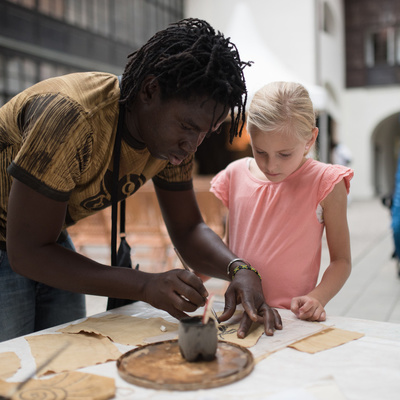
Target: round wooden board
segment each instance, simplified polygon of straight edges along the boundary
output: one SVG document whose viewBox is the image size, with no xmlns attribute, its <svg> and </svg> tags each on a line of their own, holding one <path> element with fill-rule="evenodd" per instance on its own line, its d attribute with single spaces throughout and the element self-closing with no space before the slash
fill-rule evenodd
<svg viewBox="0 0 400 400">
<path fill-rule="evenodd" d="M 254 360 L 251 352 L 245 348 L 235 344 L 219 341 L 216 356 L 213 361 L 204 361 L 188 362 L 181 355 L 177 339 L 145 345 L 129 351 L 121 356 L 117 361 L 117 368 L 121 377 L 127 381 L 136 385 L 148 388 L 166 390 L 193 390 L 217 387 L 238 381 L 248 375 L 254 367 Z"/>
</svg>

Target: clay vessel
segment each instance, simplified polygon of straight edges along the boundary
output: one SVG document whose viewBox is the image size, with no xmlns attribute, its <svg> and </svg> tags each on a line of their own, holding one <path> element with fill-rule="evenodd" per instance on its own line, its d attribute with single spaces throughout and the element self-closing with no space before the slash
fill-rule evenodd
<svg viewBox="0 0 400 400">
<path fill-rule="evenodd" d="M 201 317 L 190 317 L 181 319 L 180 322 L 178 332 L 178 342 L 181 354 L 188 362 L 201 361 L 212 361 L 215 357 L 218 343 L 217 330 L 214 320 L 210 318 L 206 324 L 203 324 Z"/>
</svg>

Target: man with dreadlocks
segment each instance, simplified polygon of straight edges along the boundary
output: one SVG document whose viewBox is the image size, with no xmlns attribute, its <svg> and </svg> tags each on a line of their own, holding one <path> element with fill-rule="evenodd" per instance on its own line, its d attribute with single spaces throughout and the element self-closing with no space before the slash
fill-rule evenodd
<svg viewBox="0 0 400 400">
<path fill-rule="evenodd" d="M 141 48 L 132 54 L 123 74 L 121 85 L 113 74 L 94 72 L 72 74 L 43 81 L 17 95 L 0 109 L 0 341 L 85 316 L 82 293 L 143 301 L 164 310 L 179 319 L 203 305 L 208 294 L 200 279 L 194 273 L 184 270 L 173 270 L 162 273 L 147 273 L 137 270 L 100 264 L 74 252 L 65 228 L 110 205 L 113 182 L 113 162 L 115 157 L 119 169 L 117 194 L 119 201 L 136 192 L 147 180 L 152 179 L 171 239 L 186 261 L 193 269 L 208 275 L 233 280 L 227 291 L 225 311 L 220 320 L 228 320 L 240 301 L 245 309 L 238 335 L 244 338 L 253 320 L 264 323 L 267 335 L 282 327 L 279 315 L 265 303 L 259 278 L 239 260 L 205 224 L 198 209 L 192 186 L 192 170 L 195 151 L 206 135 L 217 131 L 229 112 L 232 123 L 230 141 L 242 131 L 247 93 L 242 69 L 249 63 L 242 62 L 235 46 L 206 22 L 187 18 L 156 34 Z M 121 137 L 119 163 L 115 148 L 117 131 Z M 232 279 L 233 268 L 243 266 Z"/>
</svg>

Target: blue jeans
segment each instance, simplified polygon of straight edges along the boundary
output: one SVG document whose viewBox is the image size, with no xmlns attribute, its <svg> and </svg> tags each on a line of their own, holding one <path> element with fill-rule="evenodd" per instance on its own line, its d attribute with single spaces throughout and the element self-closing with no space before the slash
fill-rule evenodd
<svg viewBox="0 0 400 400">
<path fill-rule="evenodd" d="M 29 279 L 15 273 L 11 268 L 6 251 L 0 250 L 0 341 L 2 341 L 25 335 L 40 330 L 81 318 L 86 316 L 85 296 L 82 294 L 60 290 Z M 68 237 L 61 245 L 70 249 L 75 250 L 71 239 Z"/>
</svg>

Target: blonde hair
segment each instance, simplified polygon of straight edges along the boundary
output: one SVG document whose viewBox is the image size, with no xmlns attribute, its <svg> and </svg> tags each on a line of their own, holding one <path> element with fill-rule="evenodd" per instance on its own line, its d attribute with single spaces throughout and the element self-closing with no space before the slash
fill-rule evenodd
<svg viewBox="0 0 400 400">
<path fill-rule="evenodd" d="M 260 130 L 268 132 L 272 131 L 284 133 L 292 133 L 305 140 L 309 140 L 316 125 L 313 105 L 308 92 L 304 86 L 298 83 L 290 82 L 273 82 L 266 85 L 256 92 L 250 104 L 248 115 L 248 130 L 250 133 L 252 125 Z"/>
</svg>

